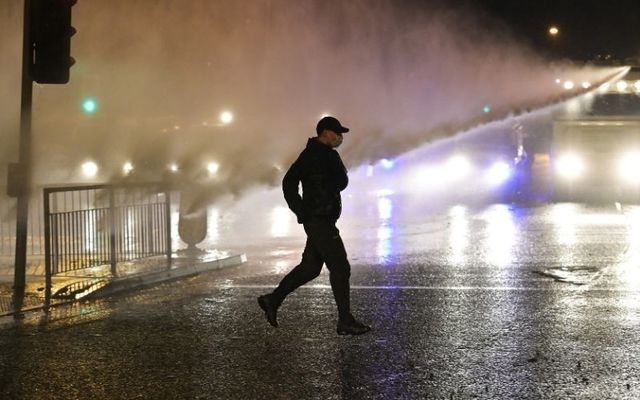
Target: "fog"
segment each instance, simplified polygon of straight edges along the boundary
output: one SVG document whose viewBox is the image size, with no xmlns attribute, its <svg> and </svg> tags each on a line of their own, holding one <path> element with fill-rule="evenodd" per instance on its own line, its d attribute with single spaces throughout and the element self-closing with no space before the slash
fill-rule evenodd
<svg viewBox="0 0 640 400">
<path fill-rule="evenodd" d="M 303 0 L 299 1 L 279 0 L 80 0 L 72 12 L 77 33 L 72 40 L 72 54 L 76 60 L 68 85 L 34 85 L 33 143 L 34 185 L 88 182 L 80 173 L 79 164 L 91 159 L 100 167 L 96 181 L 119 181 L 123 163 L 132 162 L 139 180 L 158 180 L 172 161 L 180 165 L 180 181 L 199 181 L 210 201 L 225 193 L 239 193 L 258 184 L 278 185 L 284 169 L 296 158 L 322 114 L 333 114 L 351 129 L 340 152 L 349 168 L 386 157 L 393 157 L 482 123 L 520 113 L 571 95 L 555 79 L 600 82 L 617 70 L 551 63 L 516 40 L 504 25 L 471 6 L 452 8 L 445 3 L 372 0 Z M 21 0 L 0 0 L 0 99 L 1 171 L 17 159 L 22 9 Z M 93 114 L 82 113 L 81 102 L 87 95 L 97 99 L 97 111 Z M 215 160 L 221 167 L 213 179 L 204 177 L 205 162 Z M 229 125 L 220 124 L 219 114 L 228 109 L 235 117 Z M 483 112 L 484 105 L 490 105 L 490 113 Z"/>
</svg>

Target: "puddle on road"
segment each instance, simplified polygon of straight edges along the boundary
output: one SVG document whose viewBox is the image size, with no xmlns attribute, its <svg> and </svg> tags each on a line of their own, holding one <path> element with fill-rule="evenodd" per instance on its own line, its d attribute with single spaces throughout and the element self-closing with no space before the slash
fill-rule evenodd
<svg viewBox="0 0 640 400">
<path fill-rule="evenodd" d="M 585 285 L 596 281 L 602 274 L 602 270 L 603 269 L 591 266 L 570 266 L 572 267 L 563 266 L 561 267 L 554 267 L 533 271 L 534 273 L 551 278 L 559 282 L 568 283 L 576 285 Z"/>
</svg>

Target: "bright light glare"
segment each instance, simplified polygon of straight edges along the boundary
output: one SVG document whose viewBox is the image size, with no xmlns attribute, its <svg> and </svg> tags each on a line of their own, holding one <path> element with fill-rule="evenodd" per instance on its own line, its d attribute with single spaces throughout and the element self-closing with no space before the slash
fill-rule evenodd
<svg viewBox="0 0 640 400">
<path fill-rule="evenodd" d="M 289 235 L 290 231 L 291 219 L 292 214 L 287 207 L 281 206 L 277 206 L 273 208 L 271 215 L 271 236 L 276 238 L 285 237 Z"/>
<path fill-rule="evenodd" d="M 379 218 L 382 220 L 386 220 L 390 219 L 392 215 L 393 205 L 391 200 L 387 197 L 382 197 L 378 199 L 378 210 Z"/>
<path fill-rule="evenodd" d="M 378 240 L 376 250 L 376 254 L 381 264 L 387 264 L 389 255 L 392 253 L 393 247 L 392 239 L 393 233 L 393 227 L 389 225 L 381 225 L 377 231 L 377 238 Z"/>
<path fill-rule="evenodd" d="M 499 161 L 494 163 L 488 171 L 487 176 L 488 180 L 491 185 L 497 186 L 505 182 L 511 175 L 511 170 L 509 166 L 505 161 Z"/>
<path fill-rule="evenodd" d="M 179 168 L 177 164 L 175 163 L 173 163 L 169 165 L 169 169 L 170 171 L 175 173 L 176 172 L 177 172 Z"/>
<path fill-rule="evenodd" d="M 616 84 L 616 89 L 617 87 L 618 91 L 623 92 L 628 88 L 628 83 L 625 81 L 618 81 Z"/>
<path fill-rule="evenodd" d="M 385 169 L 389 169 L 393 168 L 394 164 L 394 162 L 395 161 L 384 158 L 385 159 L 381 159 L 380 162 L 381 166 Z"/>
<path fill-rule="evenodd" d="M 555 26 L 551 26 L 549 29 L 549 34 L 553 36 L 554 36 L 558 35 L 559 31 L 559 29 Z"/>
<path fill-rule="evenodd" d="M 564 203 L 560 204 L 555 204 L 552 208 L 550 218 L 550 220 L 553 224 L 555 229 L 558 243 L 564 245 L 573 245 L 576 241 L 576 230 L 577 220 L 582 211 L 579 208 L 575 203 Z M 571 253 L 569 252 L 566 254 L 562 254 L 560 258 L 571 257 Z"/>
<path fill-rule="evenodd" d="M 130 162 L 126 162 L 123 166 L 123 168 L 122 169 L 124 174 L 127 175 L 132 172 L 134 168 L 132 163 Z"/>
<path fill-rule="evenodd" d="M 448 258 L 452 263 L 454 265 L 460 265 L 466 263 L 467 259 L 465 250 L 469 244 L 469 222 L 466 213 L 466 208 L 460 205 L 456 205 L 450 209 L 449 214 L 450 221 L 449 228 L 450 235 L 449 238 L 449 242 L 451 249 L 450 255 Z"/>
<path fill-rule="evenodd" d="M 587 89 L 591 87 L 591 83 L 586 81 L 582 82 L 582 87 L 585 89 Z"/>
<path fill-rule="evenodd" d="M 485 240 L 485 250 L 483 251 L 485 258 L 488 262 L 497 266 L 507 266 L 513 261 L 513 245 L 516 241 L 517 230 L 513 218 L 512 212 L 507 205 L 503 204 L 493 206 L 486 211 L 483 216 L 487 223 L 487 236 Z"/>
<path fill-rule="evenodd" d="M 471 170 L 471 165 L 465 157 L 460 155 L 452 156 L 447 162 L 434 165 L 424 165 L 417 168 L 410 174 L 409 185 L 415 188 L 431 188 L 444 186 L 454 180 L 462 178 Z"/>
<path fill-rule="evenodd" d="M 446 175 L 447 175 L 453 178 L 461 178 L 465 176 L 470 172 L 471 166 L 468 160 L 464 156 L 460 155 L 456 155 L 449 159 L 445 166 Z"/>
<path fill-rule="evenodd" d="M 223 111 L 220 115 L 220 120 L 222 124 L 228 124 L 232 122 L 233 120 L 233 114 L 229 111 Z"/>
<path fill-rule="evenodd" d="M 83 110 L 87 113 L 94 113 L 97 109 L 97 101 L 92 98 L 88 98 L 83 101 L 82 106 Z"/>
<path fill-rule="evenodd" d="M 209 174 L 213 175 L 217 173 L 219 169 L 219 165 L 217 162 L 213 161 L 207 164 L 207 170 L 209 173 Z"/>
<path fill-rule="evenodd" d="M 640 79 L 638 82 L 637 80 L 634 84 L 634 88 L 638 91 L 640 91 Z"/>
<path fill-rule="evenodd" d="M 579 99 L 578 98 L 574 98 L 566 103 L 566 108 L 567 112 L 571 114 L 578 114 L 581 108 L 581 103 Z"/>
<path fill-rule="evenodd" d="M 631 183 L 640 183 L 640 175 L 638 175 L 638 171 L 640 168 L 640 152 L 632 152 L 625 155 L 619 160 L 618 167 L 619 176 L 626 182 Z"/>
<path fill-rule="evenodd" d="M 419 168 L 413 173 L 410 185 L 414 187 L 429 188 L 436 186 L 440 186 L 447 182 L 447 178 L 445 175 L 445 168 L 442 166 L 424 166 Z"/>
<path fill-rule="evenodd" d="M 568 179 L 572 179 L 576 178 L 581 175 L 584 170 L 584 165 L 582 161 L 576 156 L 572 154 L 568 154 L 560 157 L 557 162 L 556 165 L 557 172 L 562 176 Z"/>
<path fill-rule="evenodd" d="M 97 173 L 98 169 L 98 167 L 96 163 L 92 161 L 88 161 L 88 162 L 83 163 L 81 167 L 83 175 L 87 177 L 95 177 Z"/>
<path fill-rule="evenodd" d="M 386 197 L 391 195 L 394 194 L 394 191 L 390 189 L 382 189 L 371 192 L 376 196 L 379 197 Z"/>
<path fill-rule="evenodd" d="M 565 81 L 563 85 L 563 86 L 566 90 L 570 90 L 574 88 L 575 86 L 575 84 L 571 81 Z"/>
<path fill-rule="evenodd" d="M 374 168 L 372 165 L 368 165 L 366 171 L 366 176 L 369 177 L 373 176 Z"/>
</svg>

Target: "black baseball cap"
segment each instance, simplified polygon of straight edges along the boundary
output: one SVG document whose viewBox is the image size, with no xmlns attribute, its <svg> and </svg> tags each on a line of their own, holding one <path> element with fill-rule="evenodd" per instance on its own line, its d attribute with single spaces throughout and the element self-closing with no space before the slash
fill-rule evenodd
<svg viewBox="0 0 640 400">
<path fill-rule="evenodd" d="M 317 135 L 320 135 L 325 129 L 333 131 L 339 134 L 349 132 L 349 128 L 342 126 L 340 122 L 335 118 L 330 116 L 326 116 L 319 120 L 317 124 L 316 129 Z"/>
</svg>

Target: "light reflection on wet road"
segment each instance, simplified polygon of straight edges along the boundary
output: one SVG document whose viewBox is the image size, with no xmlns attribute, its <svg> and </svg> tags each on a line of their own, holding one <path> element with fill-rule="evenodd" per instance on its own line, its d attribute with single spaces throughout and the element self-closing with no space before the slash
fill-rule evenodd
<svg viewBox="0 0 640 400">
<path fill-rule="evenodd" d="M 495 204 L 479 207 L 456 205 L 438 210 L 430 209 L 427 202 L 390 196 L 346 199 L 345 215 L 339 224 L 352 263 L 353 307 L 357 316 L 372 324 L 374 331 L 360 338 L 341 338 L 335 335 L 335 310 L 326 269 L 313 283 L 300 289 L 285 302 L 279 315 L 280 329 L 269 328 L 255 304 L 256 296 L 270 289 L 298 262 L 305 238 L 302 229 L 283 206 L 276 190 L 238 201 L 232 208 L 209 210 L 209 234 L 202 246 L 247 251 L 249 261 L 246 265 L 152 288 L 73 310 L 54 312 L 47 321 L 26 322 L 22 328 L 0 331 L 2 386 L 0 394 L 40 399 L 52 388 L 68 397 L 91 398 L 124 398 L 324 398 L 328 399 L 471 398 L 637 398 L 640 394 L 640 377 L 637 337 L 640 302 L 640 208 L 635 206 L 552 204 L 525 207 L 509 204 Z M 38 368 L 49 371 L 48 376 L 31 373 Z"/>
<path fill-rule="evenodd" d="M 382 269 L 389 280 L 406 272 L 407 261 L 427 268 L 434 263 L 441 279 L 457 279 L 463 276 L 453 272 L 485 270 L 478 278 L 510 280 L 511 285 L 534 281 L 544 275 L 575 284 L 588 283 L 598 278 L 614 264 L 620 276 L 624 264 L 631 281 L 633 270 L 630 266 L 640 261 L 640 207 L 627 205 L 618 210 L 614 204 L 590 205 L 567 203 L 539 205 L 528 207 L 511 204 L 495 204 L 479 207 L 471 207 L 459 204 L 437 210 L 422 207 L 415 200 L 384 196 L 348 199 L 351 203 L 338 225 L 355 268 L 360 264 L 370 264 L 374 270 Z M 215 222 L 215 234 L 208 236 L 202 246 L 246 251 L 255 262 L 271 262 L 279 274 L 297 263 L 304 240 L 303 231 L 275 194 L 267 192 L 259 201 L 240 203 L 225 216 L 218 208 L 209 212 L 220 217 Z"/>
</svg>

